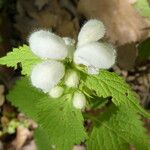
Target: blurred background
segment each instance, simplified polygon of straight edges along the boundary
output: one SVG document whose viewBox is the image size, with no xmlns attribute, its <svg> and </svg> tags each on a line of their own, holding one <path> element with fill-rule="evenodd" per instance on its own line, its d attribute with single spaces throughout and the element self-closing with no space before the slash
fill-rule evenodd
<svg viewBox="0 0 150 150">
<path fill-rule="evenodd" d="M 134 91 L 138 93 L 141 103 L 145 109 L 150 110 L 150 1 L 146 0 L 0 0 L 0 57 L 5 55 L 15 47 L 17 47 L 27 43 L 28 35 L 35 30 L 43 28 L 49 29 L 61 36 L 68 36 L 76 39 L 81 26 L 89 19 L 98 19 L 102 21 L 106 27 L 106 35 L 103 40 L 110 41 L 116 48 L 118 53 L 117 64 L 110 70 L 116 72 L 122 76 L 131 86 Z M 36 146 L 34 141 L 33 132 L 38 125 L 21 113 L 8 102 L 5 97 L 10 88 L 14 85 L 15 81 L 20 75 L 21 68 L 16 69 L 0 66 L 0 150 L 36 150 Z M 150 120 L 144 120 L 146 126 L 150 135 Z M 75 150 L 82 150 L 84 147 L 77 146 Z"/>
</svg>

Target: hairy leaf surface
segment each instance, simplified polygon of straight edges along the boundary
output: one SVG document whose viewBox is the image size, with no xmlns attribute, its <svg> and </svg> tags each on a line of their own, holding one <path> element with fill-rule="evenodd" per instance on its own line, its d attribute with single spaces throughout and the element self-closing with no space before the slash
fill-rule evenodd
<svg viewBox="0 0 150 150">
<path fill-rule="evenodd" d="M 112 97 L 112 99 L 113 103 L 117 105 L 117 106 L 126 105 L 130 108 L 131 108 L 140 113 L 144 116 L 146 117 L 150 117 L 150 114 L 145 111 L 140 105 L 138 101 L 137 95 L 133 92 L 132 91 L 127 83 L 119 76 L 115 73 L 112 73 L 108 71 L 103 70 L 101 71 L 100 71 L 99 75 L 96 75 L 88 76 L 85 81 L 85 85 L 90 89 L 95 91 L 98 96 L 106 98 L 107 97 Z"/>
<path fill-rule="evenodd" d="M 74 144 L 80 144 L 86 137 L 85 128 L 84 130 L 83 121 L 83 117 L 81 111 L 74 108 L 72 104 L 72 96 L 74 91 L 70 91 L 66 92 L 64 96 L 63 96 L 59 99 L 52 99 L 52 98 L 31 86 L 29 81 L 28 78 L 22 78 L 22 79 L 18 81 L 15 87 L 10 92 L 8 96 L 8 98 L 13 105 L 19 108 L 19 110 L 35 120 L 43 130 L 44 128 L 45 132 L 46 133 L 47 133 L 49 138 L 49 142 L 51 146 L 61 150 L 70 150 Z"/>
<path fill-rule="evenodd" d="M 88 150 L 128 150 L 130 149 L 130 145 L 133 145 L 138 150 L 149 150 L 150 148 L 150 144 L 148 140 L 148 136 L 146 135 L 146 131 L 144 127 L 137 114 L 126 106 L 122 106 L 118 108 L 113 104 L 110 108 L 109 108 L 98 118 L 94 118 L 96 125 L 93 129 L 87 143 L 88 147 Z"/>
<path fill-rule="evenodd" d="M 21 46 L 18 48 L 14 48 L 12 52 L 10 52 L 4 57 L 0 58 L 0 64 L 7 65 L 9 67 L 13 67 L 17 68 L 17 64 L 20 63 L 21 63 L 22 67 L 22 73 L 25 74 L 29 75 L 31 70 L 34 65 L 41 61 L 41 59 L 34 55 L 27 45 L 23 45 L 21 48 Z"/>
</svg>

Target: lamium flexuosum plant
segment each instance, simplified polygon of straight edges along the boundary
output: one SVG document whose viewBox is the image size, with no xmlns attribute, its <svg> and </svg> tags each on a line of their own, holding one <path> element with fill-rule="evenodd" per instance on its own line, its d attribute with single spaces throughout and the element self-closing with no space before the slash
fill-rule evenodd
<svg viewBox="0 0 150 150">
<path fill-rule="evenodd" d="M 34 135 L 39 150 L 49 150 L 53 149 L 60 150 L 72 150 L 74 145 L 81 144 L 87 148 L 87 150 L 129 150 L 132 146 L 139 150 L 150 150 L 149 138 L 146 133 L 141 120 L 140 119 L 140 115 L 149 118 L 150 114 L 143 109 L 139 104 L 137 96 L 119 75 L 118 75 L 105 69 L 109 69 L 116 63 L 116 50 L 114 46 L 103 39 L 106 29 L 101 21 L 95 19 L 91 19 L 84 24 L 79 33 L 77 41 L 68 37 L 61 37 L 47 30 L 34 31 L 28 38 L 29 46 L 25 45 L 15 49 L 6 56 L 0 59 L 0 63 L 9 66 L 16 68 L 19 61 L 22 65 L 22 76 L 8 93 L 7 99 L 22 112 L 24 113 L 38 123 L 38 127 L 35 132 Z"/>
</svg>

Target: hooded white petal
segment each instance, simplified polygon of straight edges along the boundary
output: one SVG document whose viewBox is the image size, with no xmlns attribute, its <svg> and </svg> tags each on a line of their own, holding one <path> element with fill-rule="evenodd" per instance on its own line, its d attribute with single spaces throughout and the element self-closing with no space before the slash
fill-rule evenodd
<svg viewBox="0 0 150 150">
<path fill-rule="evenodd" d="M 64 40 L 66 45 L 68 49 L 68 57 L 72 59 L 73 58 L 73 54 L 75 50 L 75 40 L 68 37 L 64 37 L 63 40 Z"/>
<path fill-rule="evenodd" d="M 63 77 L 65 73 L 65 68 L 63 64 L 59 62 L 55 61 L 46 61 L 36 65 L 33 69 L 31 75 L 31 79 L 32 85 L 36 87 L 37 88 L 42 89 L 45 93 L 50 91 L 54 86 L 56 86 Z"/>
<path fill-rule="evenodd" d="M 60 60 L 65 59 L 68 53 L 67 47 L 63 39 L 60 37 L 48 31 L 42 30 L 38 30 L 40 31 L 33 32 L 29 37 L 29 45 L 34 54 L 42 58 L 58 59 Z"/>
<path fill-rule="evenodd" d="M 63 94 L 64 90 L 62 87 L 59 86 L 55 86 L 57 87 L 52 88 L 49 93 L 49 95 L 53 98 L 58 98 Z"/>
<path fill-rule="evenodd" d="M 116 58 L 116 52 L 114 48 L 110 44 L 95 42 L 91 42 L 93 43 L 89 43 L 81 47 L 77 48 L 74 55 L 74 62 L 77 64 L 82 64 L 88 67 L 91 67 L 96 70 L 101 68 L 102 69 L 108 69 L 113 65 L 114 65 Z M 91 68 L 90 68 L 90 72 L 91 70 Z M 95 72 L 94 70 L 93 72 Z"/>
<path fill-rule="evenodd" d="M 71 87 L 78 87 L 79 81 L 79 76 L 77 72 L 72 70 L 69 70 L 66 75 L 65 78 L 65 82 L 66 86 Z"/>
<path fill-rule="evenodd" d="M 90 42 L 92 42 L 97 41 L 103 37 L 104 37 L 105 32 L 105 28 L 103 23 L 101 21 L 94 19 L 89 20 L 86 24 L 85 22 L 84 26 L 80 29 L 82 30 L 79 32 L 78 39 L 78 47 L 81 46 L 82 46 Z"/>
<path fill-rule="evenodd" d="M 83 109 L 85 107 L 86 103 L 86 99 L 84 94 L 80 92 L 75 92 L 74 96 L 73 97 L 73 106 L 78 109 Z"/>
</svg>

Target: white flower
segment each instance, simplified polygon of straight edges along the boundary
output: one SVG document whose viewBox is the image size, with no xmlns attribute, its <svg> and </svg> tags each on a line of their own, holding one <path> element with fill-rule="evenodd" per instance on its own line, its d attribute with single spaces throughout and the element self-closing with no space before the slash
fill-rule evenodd
<svg viewBox="0 0 150 150">
<path fill-rule="evenodd" d="M 73 98 L 73 106 L 78 109 L 83 109 L 85 107 L 86 103 L 86 99 L 83 93 L 79 92 L 75 92 Z"/>
<path fill-rule="evenodd" d="M 70 58 L 65 60 L 65 64 L 71 63 L 68 68 L 71 66 L 77 67 L 72 62 L 72 61 L 78 65 L 83 65 L 87 67 L 87 72 L 90 74 L 98 74 L 100 69 L 109 69 L 115 63 L 116 57 L 116 52 L 114 48 L 109 44 L 98 42 L 105 34 L 105 28 L 102 22 L 94 19 L 92 19 L 85 24 L 82 28 L 79 34 L 78 39 L 77 48 L 75 51 L 75 42 L 73 39 L 66 37 L 62 38 L 54 34 L 49 31 L 44 30 L 40 30 L 32 33 L 29 37 L 29 45 L 34 54 L 35 54 L 41 58 L 48 60 L 36 65 L 33 69 L 31 75 L 31 81 L 34 86 L 42 90 L 46 93 L 49 92 L 50 97 L 56 98 L 60 97 L 63 92 L 62 88 L 57 86 L 61 79 L 65 76 L 64 82 L 66 86 L 71 87 L 78 88 L 80 78 L 77 72 L 73 70 L 70 70 L 65 74 L 65 68 L 63 63 L 58 61 L 66 58 L 66 57 Z M 84 94 L 78 92 L 74 94 L 73 105 L 77 108 L 82 109 L 85 105 L 86 102 Z"/>
<path fill-rule="evenodd" d="M 42 58 L 46 58 L 62 60 L 66 58 L 68 53 L 67 47 L 63 39 L 60 37 L 48 31 L 44 30 L 38 30 L 40 31 L 33 32 L 29 37 L 29 45 L 34 54 Z"/>
<path fill-rule="evenodd" d="M 82 46 L 90 42 L 92 42 L 97 41 L 103 37 L 105 33 L 105 29 L 104 25 L 101 21 L 94 19 L 89 20 L 86 24 L 85 22 L 84 26 L 81 29 L 81 30 L 78 36 L 78 47 L 81 46 Z"/>
<path fill-rule="evenodd" d="M 55 61 L 46 61 L 36 65 L 33 69 L 31 75 L 31 79 L 32 85 L 38 88 L 43 90 L 45 93 L 50 91 L 53 87 L 57 85 L 63 77 L 65 72 L 65 68 L 63 64 L 59 62 Z"/>
<path fill-rule="evenodd" d="M 72 70 L 69 70 L 66 74 L 65 78 L 65 82 L 66 86 L 71 87 L 78 87 L 79 81 L 79 76 L 77 72 Z"/>
<path fill-rule="evenodd" d="M 114 65 L 116 58 L 116 52 L 114 48 L 109 44 L 97 42 L 92 42 L 76 49 L 74 56 L 74 62 L 77 64 L 82 64 L 88 67 L 89 73 L 91 72 L 92 74 L 97 73 L 98 69 L 108 69 Z"/>
<path fill-rule="evenodd" d="M 71 60 L 73 58 L 73 54 L 75 50 L 75 40 L 68 37 L 64 37 L 63 40 L 64 40 L 66 45 L 68 49 L 68 56 Z"/>
<path fill-rule="evenodd" d="M 63 94 L 64 90 L 62 87 L 59 86 L 55 86 L 57 87 L 52 88 L 49 93 L 49 95 L 53 98 L 58 98 Z"/>
</svg>

